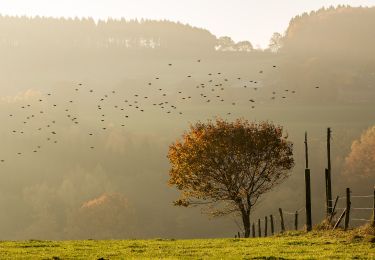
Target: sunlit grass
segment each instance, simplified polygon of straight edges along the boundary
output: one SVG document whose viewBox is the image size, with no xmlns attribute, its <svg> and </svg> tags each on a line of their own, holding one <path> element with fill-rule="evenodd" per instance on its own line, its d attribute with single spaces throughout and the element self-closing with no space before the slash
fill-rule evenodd
<svg viewBox="0 0 375 260">
<path fill-rule="evenodd" d="M 142 240 L 89 240 L 67 241 L 44 241 L 34 240 L 13 242 L 7 241 L 0 242 L 0 259 L 97 259 L 101 258 L 108 259 L 206 259 L 329 259 L 375 259 L 374 236 L 342 231 L 330 232 L 315 231 L 308 234 L 301 232 L 293 232 L 282 235 L 267 238 L 235 239 L 204 239 L 184 240 L 164 239 Z"/>
</svg>

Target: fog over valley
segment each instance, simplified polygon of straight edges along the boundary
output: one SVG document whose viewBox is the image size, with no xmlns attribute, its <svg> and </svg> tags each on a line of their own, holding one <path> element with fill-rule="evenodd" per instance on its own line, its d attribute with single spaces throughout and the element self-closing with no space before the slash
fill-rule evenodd
<svg viewBox="0 0 375 260">
<path fill-rule="evenodd" d="M 213 218 L 203 214 L 201 207 L 184 208 L 172 205 L 180 194 L 174 186 L 168 185 L 170 165 L 167 157 L 169 146 L 195 123 L 220 118 L 230 121 L 241 118 L 251 121 L 268 121 L 283 126 L 293 144 L 295 165 L 288 179 L 260 199 L 251 216 L 253 220 L 272 214 L 277 215 L 279 207 L 292 212 L 304 207 L 304 170 L 305 166 L 304 135 L 308 131 L 312 189 L 313 224 L 319 223 L 325 214 L 324 169 L 326 165 L 326 133 L 329 126 L 332 130 L 332 182 L 334 195 L 345 195 L 345 187 L 351 187 L 353 194 L 372 193 L 375 177 L 373 170 L 375 165 L 375 33 L 375 8 L 338 6 L 318 10 L 292 17 L 286 31 L 273 34 L 268 48 L 259 49 L 249 41 L 235 41 L 228 37 L 219 37 L 207 30 L 176 22 L 141 19 L 136 20 L 112 19 L 96 21 L 92 18 L 77 19 L 61 18 L 0 16 L 0 240 L 35 239 L 185 238 L 232 237 L 239 229 L 240 219 L 234 215 Z M 291 228 L 294 222 L 293 216 L 286 215 L 285 222 Z M 356 212 L 355 218 L 369 218 L 368 212 Z M 367 206 L 370 201 L 358 200 L 356 207 Z"/>
</svg>

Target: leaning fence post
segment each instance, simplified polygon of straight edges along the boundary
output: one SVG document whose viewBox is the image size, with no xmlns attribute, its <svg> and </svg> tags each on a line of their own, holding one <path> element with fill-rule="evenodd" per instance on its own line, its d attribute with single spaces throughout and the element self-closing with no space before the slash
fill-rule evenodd
<svg viewBox="0 0 375 260">
<path fill-rule="evenodd" d="M 295 214 L 295 220 L 294 224 L 295 226 L 295 230 L 298 230 L 298 211 L 296 211 Z"/>
<path fill-rule="evenodd" d="M 305 194 L 306 202 L 306 227 L 307 231 L 311 231 L 312 229 L 312 225 L 311 206 L 311 190 L 310 173 L 310 169 L 305 169 L 305 188 L 306 196 Z"/>
<path fill-rule="evenodd" d="M 267 235 L 268 225 L 268 218 L 269 217 L 265 216 L 265 224 L 264 237 L 267 237 L 268 233 Z"/>
<path fill-rule="evenodd" d="M 262 220 L 258 219 L 258 236 L 261 237 L 261 221 Z"/>
<path fill-rule="evenodd" d="M 284 222 L 283 213 L 281 208 L 279 208 L 280 217 L 281 227 L 281 231 L 282 233 L 285 232 L 285 227 Z"/>
<path fill-rule="evenodd" d="M 345 221 L 345 225 L 344 229 L 347 230 L 349 225 L 350 215 L 350 209 L 351 205 L 350 196 L 350 188 L 347 188 L 346 191 L 346 208 Z"/>
<path fill-rule="evenodd" d="M 334 231 L 339 225 L 341 221 L 346 214 L 346 209 L 344 209 L 344 210 L 337 221 L 333 228 Z"/>
<path fill-rule="evenodd" d="M 328 224 L 331 224 L 333 218 L 335 214 L 336 207 L 339 199 L 339 196 L 337 196 L 335 200 L 334 206 L 333 207 L 332 212 L 329 219 Z"/>
<path fill-rule="evenodd" d="M 271 230 L 271 234 L 274 235 L 274 221 L 273 216 L 271 213 L 270 218 Z"/>
<path fill-rule="evenodd" d="M 256 237 L 255 230 L 255 225 L 253 221 L 252 226 L 252 237 L 255 238 Z"/>
</svg>

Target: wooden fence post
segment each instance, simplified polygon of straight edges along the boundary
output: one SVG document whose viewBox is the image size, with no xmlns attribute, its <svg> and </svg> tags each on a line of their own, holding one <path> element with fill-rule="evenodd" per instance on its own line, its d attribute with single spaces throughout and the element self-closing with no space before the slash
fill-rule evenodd
<svg viewBox="0 0 375 260">
<path fill-rule="evenodd" d="M 298 230 L 298 211 L 296 211 L 295 214 L 295 221 L 294 222 L 295 230 Z"/>
<path fill-rule="evenodd" d="M 255 230 L 255 225 L 253 221 L 252 226 L 252 237 L 255 238 L 256 237 Z"/>
<path fill-rule="evenodd" d="M 272 213 L 270 216 L 271 233 L 273 236 L 274 234 L 274 221 Z"/>
<path fill-rule="evenodd" d="M 308 147 L 307 136 L 307 132 L 305 132 L 305 143 L 304 141 L 305 145 L 305 167 L 306 169 L 309 168 L 308 153 Z"/>
<path fill-rule="evenodd" d="M 261 221 L 262 220 L 258 219 L 258 236 L 261 237 Z"/>
<path fill-rule="evenodd" d="M 269 217 L 265 216 L 265 224 L 264 237 L 267 237 L 268 233 L 267 235 L 268 227 L 268 218 Z"/>
<path fill-rule="evenodd" d="M 344 229 L 345 231 L 347 230 L 349 226 L 350 216 L 350 209 L 351 205 L 350 194 L 350 188 L 347 188 L 346 191 L 346 206 L 345 223 Z"/>
<path fill-rule="evenodd" d="M 328 179 L 329 171 L 326 167 L 325 169 L 325 193 L 326 197 L 325 198 L 326 202 L 325 200 L 326 210 L 326 217 L 327 219 L 330 214 L 330 210 L 331 210 L 329 207 L 329 200 L 328 196 L 329 198 L 328 191 Z"/>
<path fill-rule="evenodd" d="M 331 151 L 330 147 L 331 133 L 331 129 L 329 128 L 327 128 L 327 161 L 328 167 L 327 167 L 330 172 L 331 169 Z"/>
<path fill-rule="evenodd" d="M 284 222 L 283 213 L 281 208 L 279 208 L 280 217 L 281 227 L 281 231 L 282 233 L 285 232 L 285 227 Z"/>
<path fill-rule="evenodd" d="M 305 169 L 305 188 L 306 196 L 305 194 L 306 202 L 306 227 L 307 231 L 311 231 L 312 229 L 311 202 L 311 190 L 310 173 L 310 169 Z"/>
<path fill-rule="evenodd" d="M 331 128 L 328 128 L 327 131 L 327 156 L 328 166 L 326 170 L 326 195 L 327 205 L 327 218 L 332 212 L 332 200 L 331 181 L 331 175 L 332 171 L 331 166 L 331 148 L 330 144 L 331 138 L 331 132 L 332 134 Z"/>
<path fill-rule="evenodd" d="M 242 237 L 240 236 L 240 232 L 238 232 L 238 238 Z"/>
<path fill-rule="evenodd" d="M 325 176 L 326 200 L 326 214 L 327 218 L 333 213 L 332 204 L 332 200 L 331 183 L 331 177 L 330 170 L 326 168 L 325 171 Z"/>
</svg>

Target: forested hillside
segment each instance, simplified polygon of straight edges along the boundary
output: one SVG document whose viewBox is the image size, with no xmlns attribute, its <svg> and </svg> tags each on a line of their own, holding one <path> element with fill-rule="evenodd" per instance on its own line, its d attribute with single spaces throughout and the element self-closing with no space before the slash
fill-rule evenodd
<svg viewBox="0 0 375 260">
<path fill-rule="evenodd" d="M 190 210 L 177 209 L 171 204 L 177 193 L 167 185 L 168 173 L 167 151 L 170 144 L 193 122 L 220 117 L 227 119 L 269 120 L 284 126 L 295 145 L 296 165 L 290 178 L 277 189 L 269 194 L 255 211 L 254 219 L 266 216 L 279 208 L 297 210 L 303 206 L 304 190 L 304 132 L 309 131 L 309 150 L 312 175 L 313 223 L 319 222 L 324 214 L 324 182 L 326 127 L 332 127 L 333 133 L 332 148 L 333 194 L 343 194 L 345 187 L 351 187 L 354 193 L 361 194 L 373 188 L 374 175 L 359 173 L 357 169 L 371 169 L 372 161 L 357 162 L 358 153 L 371 151 L 373 131 L 375 95 L 375 8 L 342 7 L 323 9 L 293 18 L 288 28 L 272 37 L 270 48 L 264 50 L 254 49 L 250 41 L 235 42 L 229 37 L 217 37 L 207 30 L 169 21 L 133 20 L 96 21 L 92 19 L 36 18 L 0 16 L 0 159 L 6 162 L 0 166 L 0 239 L 74 239 L 78 238 L 205 237 L 233 236 L 237 228 L 232 218 L 223 218 L 212 221 L 203 216 L 198 208 Z M 56 145 L 37 129 L 44 128 L 49 137 L 51 130 L 56 132 Z M 72 118 L 80 118 L 79 124 L 72 125 Z M 97 110 L 101 103 L 106 112 Z M 38 153 L 31 152 L 40 145 Z M 292 225 L 291 218 L 285 224 Z"/>
</svg>

